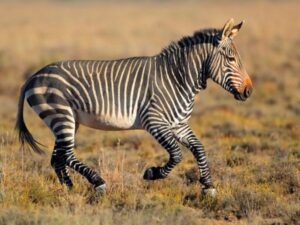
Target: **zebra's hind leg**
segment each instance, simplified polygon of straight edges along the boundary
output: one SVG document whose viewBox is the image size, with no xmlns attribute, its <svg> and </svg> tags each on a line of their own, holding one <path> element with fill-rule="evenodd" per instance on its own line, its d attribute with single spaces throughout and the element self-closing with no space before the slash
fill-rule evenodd
<svg viewBox="0 0 300 225">
<path fill-rule="evenodd" d="M 55 146 L 51 159 L 51 165 L 54 169 L 61 184 L 66 184 L 66 185 L 70 190 L 73 186 L 73 184 L 71 179 L 69 175 L 69 171 L 68 170 L 64 153 L 65 152 L 64 149 L 60 149 Z"/>
<path fill-rule="evenodd" d="M 65 183 L 68 187 L 72 187 L 72 182 L 68 173 L 67 166 L 71 167 L 84 176 L 94 186 L 97 191 L 103 191 L 105 187 L 105 182 L 97 173 L 86 166 L 76 159 L 73 153 L 73 151 L 75 140 L 75 133 L 78 126 L 76 122 L 74 112 L 71 106 L 71 103 L 65 99 L 64 94 L 60 89 L 48 87 L 34 87 L 26 91 L 26 97 L 29 104 L 33 109 L 52 131 L 56 139 L 55 146 L 51 161 L 51 165 L 53 166 L 58 177 L 61 183 Z"/>
<path fill-rule="evenodd" d="M 73 146 L 73 140 L 69 141 L 56 142 L 55 145 L 54 150 L 51 159 L 51 165 L 54 169 L 61 184 L 66 184 L 66 186 L 70 189 L 72 189 L 73 185 L 73 183 L 70 177 L 69 172 L 67 165 L 66 158 L 66 149 Z M 53 128 L 53 132 L 57 138 L 63 138 L 64 136 L 68 137 L 69 136 L 74 136 L 77 131 L 79 127 L 79 124 L 75 122 L 75 129 L 73 125 L 74 124 L 73 120 L 71 121 L 63 121 L 65 120 L 61 118 L 56 120 L 56 124 L 54 120 L 54 122 L 52 128 Z"/>
<path fill-rule="evenodd" d="M 75 125 L 70 127 L 70 124 L 69 127 L 56 132 L 56 155 L 59 160 L 57 160 L 57 166 L 59 169 L 58 175 L 60 180 L 61 180 L 68 185 L 69 181 L 71 181 L 68 175 L 68 171 L 66 165 L 78 172 L 86 178 L 94 187 L 97 192 L 105 192 L 105 183 L 103 179 L 93 170 L 78 160 L 75 156 L 73 152 L 74 147 Z"/>
<path fill-rule="evenodd" d="M 104 193 L 106 188 L 106 185 L 104 180 L 99 176 L 97 172 L 93 170 L 78 160 L 75 156 L 73 152 L 73 148 L 70 148 L 66 149 L 66 161 L 67 165 L 73 169 L 78 172 L 86 178 L 94 187 L 97 193 Z"/>
</svg>

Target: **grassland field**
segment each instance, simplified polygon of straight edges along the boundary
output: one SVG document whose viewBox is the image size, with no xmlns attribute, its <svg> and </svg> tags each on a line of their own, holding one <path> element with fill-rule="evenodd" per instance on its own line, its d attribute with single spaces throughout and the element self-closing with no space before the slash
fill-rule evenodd
<svg viewBox="0 0 300 225">
<path fill-rule="evenodd" d="M 205 224 L 275 224 L 300 224 L 300 20 L 300 1 L 222 1 L 114 1 L 110 2 L 82 1 L 0 1 L 0 8 L 0 225 L 9 224 L 138 224 Z M 210 81 L 206 90 L 198 94 L 190 125 L 206 148 L 213 179 L 219 192 L 215 199 L 200 196 L 200 186 L 197 181 L 198 174 L 192 154 L 183 148 L 184 159 L 165 180 L 146 182 L 141 178 L 146 167 L 160 165 L 167 160 L 167 154 L 146 131 L 105 132 L 81 126 L 77 135 L 76 154 L 81 160 L 101 173 L 108 185 L 106 196 L 97 199 L 87 181 L 76 173 L 70 172 L 76 186 L 70 191 L 60 185 L 50 165 L 50 158 L 54 140 L 52 134 L 29 107 L 25 107 L 25 117 L 29 129 L 38 140 L 47 146 L 47 156 L 40 156 L 20 149 L 14 128 L 19 90 L 27 77 L 42 66 L 54 61 L 66 59 L 110 59 L 142 55 L 154 55 L 171 42 L 202 28 L 222 27 L 228 18 L 247 21 L 235 41 L 247 70 L 253 80 L 254 92 L 250 99 L 245 102 L 237 102 L 229 93 Z"/>
</svg>

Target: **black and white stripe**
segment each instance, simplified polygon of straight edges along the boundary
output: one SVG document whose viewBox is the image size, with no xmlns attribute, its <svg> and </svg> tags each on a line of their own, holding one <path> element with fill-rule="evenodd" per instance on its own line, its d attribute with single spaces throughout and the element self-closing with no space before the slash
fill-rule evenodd
<svg viewBox="0 0 300 225">
<path fill-rule="evenodd" d="M 68 172 L 68 167 L 72 168 L 87 178 L 90 183 L 98 190 L 104 188 L 105 182 L 95 171 L 85 165 L 76 158 L 73 152 L 76 131 L 79 125 L 82 124 L 99 129 L 112 130 L 145 129 L 166 149 L 170 156 L 169 161 L 161 167 L 152 167 L 146 170 L 143 178 L 150 180 L 165 178 L 182 158 L 182 153 L 177 143 L 179 142 L 189 148 L 196 158 L 200 173 L 200 182 L 207 188 L 213 187 L 203 146 L 187 124 L 193 109 L 195 95 L 201 90 L 206 88 L 206 79 L 211 78 L 233 94 L 237 93 L 245 78 L 239 57 L 228 35 L 223 38 L 225 28 L 221 30 L 212 29 L 199 31 L 191 37 L 186 37 L 164 49 L 157 55 L 150 57 L 138 57 L 108 61 L 78 60 L 53 63 L 43 68 L 32 76 L 25 84 L 22 89 L 20 99 L 17 126 L 20 132 L 21 143 L 28 142 L 37 153 L 42 151 L 25 126 L 23 119 L 23 103 L 25 98 L 33 109 L 52 131 L 56 140 L 51 162 L 60 181 L 69 187 L 73 185 Z"/>
</svg>

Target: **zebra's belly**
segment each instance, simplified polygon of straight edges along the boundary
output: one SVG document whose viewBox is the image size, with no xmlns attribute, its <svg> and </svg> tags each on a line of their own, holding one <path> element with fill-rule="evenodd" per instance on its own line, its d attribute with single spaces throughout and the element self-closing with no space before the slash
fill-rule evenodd
<svg viewBox="0 0 300 225">
<path fill-rule="evenodd" d="M 138 129 L 142 129 L 140 121 L 136 115 L 131 115 L 126 117 L 122 116 L 116 116 L 118 115 L 113 116 L 107 115 L 99 115 L 91 114 L 84 112 L 80 111 L 76 111 L 76 118 L 79 123 L 87 126 L 92 128 L 104 130 L 123 130 Z"/>
</svg>

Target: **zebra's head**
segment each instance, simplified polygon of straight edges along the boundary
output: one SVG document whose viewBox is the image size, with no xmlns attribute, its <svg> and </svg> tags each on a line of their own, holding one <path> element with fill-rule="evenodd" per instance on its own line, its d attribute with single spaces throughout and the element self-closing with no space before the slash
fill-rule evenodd
<svg viewBox="0 0 300 225">
<path fill-rule="evenodd" d="M 240 56 L 233 42 L 233 38 L 236 36 L 243 24 L 243 21 L 235 26 L 234 24 L 234 20 L 230 19 L 224 26 L 216 36 L 216 44 L 211 56 L 210 62 L 208 66 L 208 71 L 209 77 L 214 81 L 220 85 L 225 89 L 234 95 L 235 99 L 239 100 L 244 101 L 251 95 L 253 89 L 251 80 L 245 69 L 242 64 Z"/>
</svg>

